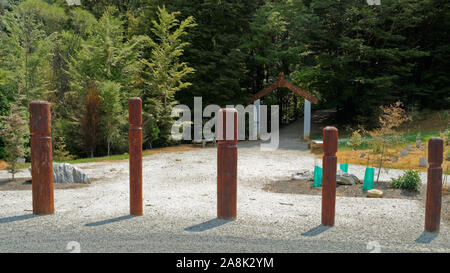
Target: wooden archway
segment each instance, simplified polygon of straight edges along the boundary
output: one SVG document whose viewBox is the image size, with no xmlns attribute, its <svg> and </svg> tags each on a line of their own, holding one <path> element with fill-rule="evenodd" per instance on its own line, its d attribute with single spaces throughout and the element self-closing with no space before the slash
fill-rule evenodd
<svg viewBox="0 0 450 273">
<path fill-rule="evenodd" d="M 274 82 L 270 85 L 258 92 L 250 98 L 250 103 L 255 103 L 257 113 L 256 118 L 256 123 L 258 127 L 258 133 L 259 131 L 259 114 L 260 98 L 261 98 L 272 91 L 278 88 L 287 88 L 305 99 L 304 116 L 304 134 L 303 139 L 309 139 L 310 134 L 311 112 L 311 103 L 317 104 L 318 99 L 310 94 L 304 91 L 299 87 L 293 84 L 286 80 L 283 72 L 281 72 L 279 78 Z"/>
</svg>

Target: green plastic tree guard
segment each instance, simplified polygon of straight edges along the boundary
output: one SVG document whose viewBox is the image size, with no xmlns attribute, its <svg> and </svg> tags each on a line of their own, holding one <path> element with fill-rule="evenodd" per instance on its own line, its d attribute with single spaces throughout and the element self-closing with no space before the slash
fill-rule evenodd
<svg viewBox="0 0 450 273">
<path fill-rule="evenodd" d="M 318 166 L 315 166 L 314 173 L 314 180 L 313 187 L 321 187 L 322 185 L 322 168 Z"/>
<path fill-rule="evenodd" d="M 365 173 L 363 185 L 363 190 L 370 190 L 374 188 L 374 175 L 375 169 L 373 168 L 366 168 Z"/>
<path fill-rule="evenodd" d="M 348 164 L 340 164 L 340 168 L 343 172 L 348 173 Z"/>
</svg>

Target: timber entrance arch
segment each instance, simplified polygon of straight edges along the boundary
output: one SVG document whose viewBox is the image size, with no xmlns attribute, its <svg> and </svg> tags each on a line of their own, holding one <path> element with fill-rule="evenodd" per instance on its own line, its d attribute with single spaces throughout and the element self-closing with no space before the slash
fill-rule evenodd
<svg viewBox="0 0 450 273">
<path fill-rule="evenodd" d="M 256 113 L 256 122 L 258 130 L 258 135 L 259 137 L 260 111 L 260 98 L 261 98 L 274 90 L 278 88 L 287 88 L 305 99 L 304 114 L 304 131 L 303 138 L 308 140 L 310 135 L 311 115 L 311 103 L 317 104 L 318 100 L 317 98 L 306 92 L 299 87 L 293 84 L 286 80 L 283 72 L 281 72 L 278 79 L 270 85 L 258 92 L 250 98 L 250 103 L 255 105 Z"/>
</svg>

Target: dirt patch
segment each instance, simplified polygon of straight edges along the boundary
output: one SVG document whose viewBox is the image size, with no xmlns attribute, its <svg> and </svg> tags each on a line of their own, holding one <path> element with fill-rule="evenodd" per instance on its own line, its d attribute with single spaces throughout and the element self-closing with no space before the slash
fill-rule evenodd
<svg viewBox="0 0 450 273">
<path fill-rule="evenodd" d="M 143 156 L 156 154 L 160 153 L 177 152 L 184 151 L 188 151 L 197 149 L 201 148 L 201 145 L 187 144 L 181 144 L 181 145 L 165 147 L 163 148 L 156 148 L 143 151 Z"/>
<path fill-rule="evenodd" d="M 0 161 L 0 170 L 2 170 L 6 169 L 8 165 L 5 161 L 1 160 Z"/>
<path fill-rule="evenodd" d="M 322 187 L 313 187 L 313 181 L 297 180 L 282 180 L 267 183 L 262 190 L 279 193 L 299 194 L 314 195 L 321 195 L 322 191 Z M 374 188 L 383 191 L 383 198 L 405 199 L 416 200 L 420 201 L 425 207 L 426 197 L 426 185 L 423 184 L 419 192 L 391 188 L 390 182 L 374 182 Z M 337 185 L 336 192 L 336 196 L 343 197 L 357 197 L 366 198 L 367 194 L 362 188 L 362 184 L 358 184 L 354 185 Z M 450 189 L 444 187 L 443 191 L 442 204 L 442 220 L 447 223 L 450 223 Z"/>
<path fill-rule="evenodd" d="M 18 178 L 14 180 L 14 181 L 10 179 L 0 179 L 0 191 L 13 191 L 26 190 L 30 190 L 32 189 L 31 178 Z M 54 183 L 54 189 L 75 189 L 87 187 L 91 184 L 76 183 L 72 184 L 70 184 Z M 91 178 L 91 183 L 93 182 Z"/>
</svg>

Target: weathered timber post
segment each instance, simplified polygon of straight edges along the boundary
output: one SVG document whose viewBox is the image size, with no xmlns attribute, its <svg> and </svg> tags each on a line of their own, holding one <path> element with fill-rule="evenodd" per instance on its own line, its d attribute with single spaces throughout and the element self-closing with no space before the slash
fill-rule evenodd
<svg viewBox="0 0 450 273">
<path fill-rule="evenodd" d="M 143 215 L 143 205 L 142 182 L 142 102 L 140 98 L 130 98 L 128 102 L 129 106 L 129 160 L 130 182 L 130 214 L 138 216 Z"/>
<path fill-rule="evenodd" d="M 218 145 L 217 152 L 217 217 L 220 219 L 236 219 L 237 203 L 237 147 L 238 135 L 237 112 L 235 109 L 227 108 L 223 108 L 218 111 L 217 134 Z"/>
<path fill-rule="evenodd" d="M 33 214 L 54 214 L 54 196 L 52 155 L 51 128 L 51 124 L 50 103 L 43 101 L 32 101 L 29 105 L 30 118 L 31 152 L 32 191 Z"/>
<path fill-rule="evenodd" d="M 440 138 L 434 137 L 429 140 L 428 145 L 428 160 L 429 164 L 427 176 L 427 192 L 426 201 L 425 224 L 425 231 L 433 233 L 439 232 L 441 211 L 442 197 L 442 169 L 441 165 L 443 162 L 443 140 Z"/>
<path fill-rule="evenodd" d="M 323 148 L 324 154 L 323 158 L 322 195 L 322 226 L 334 226 L 335 216 L 336 187 L 337 156 L 336 158 L 338 139 L 338 130 L 334 127 L 327 126 L 323 130 Z"/>
</svg>

